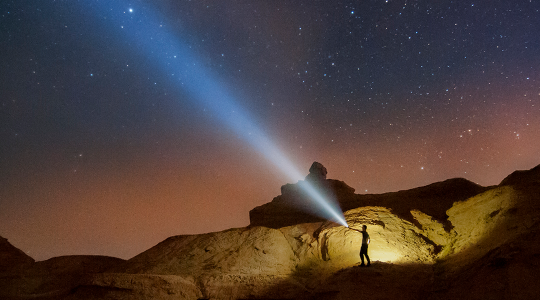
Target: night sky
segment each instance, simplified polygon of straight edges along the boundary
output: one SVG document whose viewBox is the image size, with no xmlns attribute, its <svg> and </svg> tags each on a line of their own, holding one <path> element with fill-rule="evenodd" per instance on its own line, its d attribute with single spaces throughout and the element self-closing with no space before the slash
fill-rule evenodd
<svg viewBox="0 0 540 300">
<path fill-rule="evenodd" d="M 505 176 L 518 169 L 529 169 L 540 164 L 540 1 L 445 1 L 262 1 L 23 1 L 0 1 L 0 235 L 37 260 L 63 255 L 82 254 L 108 255 L 128 259 L 170 236 L 217 231 L 249 225 L 249 211 L 279 195 L 281 185 L 294 182 L 251 140 L 253 125 L 279 149 L 305 177 L 313 160 L 328 168 L 328 178 L 343 180 L 359 193 L 381 193 L 408 189 L 459 176 L 485 186 L 498 184 Z M 244 119 L 251 122 L 240 129 L 230 124 Z"/>
</svg>

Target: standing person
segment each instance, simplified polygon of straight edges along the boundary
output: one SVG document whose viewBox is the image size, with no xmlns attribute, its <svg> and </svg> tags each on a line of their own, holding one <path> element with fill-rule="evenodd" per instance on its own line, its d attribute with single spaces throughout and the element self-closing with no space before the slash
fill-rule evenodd
<svg viewBox="0 0 540 300">
<path fill-rule="evenodd" d="M 368 266 L 368 268 L 371 264 L 370 263 L 370 259 L 367 253 L 368 251 L 368 246 L 370 242 L 370 238 L 369 235 L 366 230 L 367 230 L 367 226 L 363 224 L 362 229 L 362 231 L 360 231 L 362 234 L 362 245 L 360 251 L 361 267 Z M 364 264 L 364 255 L 367 260 L 367 265 Z"/>
</svg>

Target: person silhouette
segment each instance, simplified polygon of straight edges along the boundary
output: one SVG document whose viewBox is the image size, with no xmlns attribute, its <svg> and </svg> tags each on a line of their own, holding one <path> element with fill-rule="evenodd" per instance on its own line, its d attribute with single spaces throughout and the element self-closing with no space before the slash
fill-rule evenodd
<svg viewBox="0 0 540 300">
<path fill-rule="evenodd" d="M 362 231 L 360 231 L 362 234 L 362 245 L 360 249 L 360 251 L 361 267 L 368 266 L 368 268 L 371 264 L 370 263 L 370 259 L 367 252 L 368 252 L 368 246 L 370 242 L 370 238 L 369 235 L 366 230 L 367 230 L 367 226 L 363 224 L 362 229 Z M 364 257 L 365 257 L 367 261 L 367 265 L 364 264 Z"/>
<path fill-rule="evenodd" d="M 368 246 L 370 242 L 370 238 L 368 233 L 367 232 L 367 226 L 363 225 L 361 230 L 356 229 L 354 228 L 348 227 L 348 229 L 356 231 L 362 233 L 362 245 L 360 249 L 360 251 L 361 267 L 365 267 L 366 265 L 364 262 L 364 256 L 367 260 L 367 264 L 368 268 L 371 264 L 370 259 L 367 253 L 368 249 Z"/>
</svg>

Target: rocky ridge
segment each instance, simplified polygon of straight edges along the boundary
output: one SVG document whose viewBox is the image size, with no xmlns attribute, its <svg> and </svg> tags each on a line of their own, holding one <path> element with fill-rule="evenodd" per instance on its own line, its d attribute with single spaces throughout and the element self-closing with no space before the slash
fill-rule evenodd
<svg viewBox="0 0 540 300">
<path fill-rule="evenodd" d="M 24 253 L 24 252 L 10 244 L 6 238 L 0 237 L 0 273 L 3 273 L 27 267 L 35 262 L 34 259 Z"/>
<path fill-rule="evenodd" d="M 284 209 L 293 206 L 297 185 L 291 184 L 282 187 L 282 194 L 267 204 L 251 210 L 251 226 L 204 234 L 172 237 L 127 261 L 101 257 L 62 257 L 43 262 L 25 262 L 25 266 L 0 273 L 0 298 L 17 299 L 328 299 L 360 299 L 364 297 L 379 299 L 515 299 L 532 298 L 540 292 L 540 286 L 536 274 L 540 267 L 540 206 L 540 167 L 512 173 L 497 186 L 482 187 L 463 179 L 453 179 L 410 190 L 378 195 L 358 195 L 342 181 L 328 179 L 320 164 L 306 180 L 322 184 L 324 189 L 333 193 L 341 206 L 349 226 L 356 229 L 367 223 L 372 242 L 368 251 L 374 265 L 370 268 L 358 268 L 361 235 L 357 232 L 299 211 L 302 215 L 287 214 Z M 11 255 L 18 252 L 9 247 Z"/>
</svg>

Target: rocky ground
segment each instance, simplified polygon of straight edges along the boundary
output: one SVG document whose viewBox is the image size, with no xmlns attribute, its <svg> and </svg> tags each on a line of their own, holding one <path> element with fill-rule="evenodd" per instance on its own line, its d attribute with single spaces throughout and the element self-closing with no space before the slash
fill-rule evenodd
<svg viewBox="0 0 540 300">
<path fill-rule="evenodd" d="M 371 237 L 369 254 L 373 262 L 371 267 L 360 267 L 358 255 L 362 234 L 347 228 L 303 214 L 295 220 L 290 214 L 282 215 L 283 220 L 274 214 L 289 208 L 296 188 L 294 184 L 284 186 L 282 194 L 269 203 L 251 212 L 252 225 L 220 232 L 172 237 L 127 261 L 115 258 L 96 256 L 68 256 L 37 262 L 9 244 L 6 239 L 0 239 L 0 299 L 533 299 L 540 294 L 540 280 L 537 274 L 540 268 L 540 166 L 530 170 L 514 172 L 497 186 L 481 187 L 462 179 L 454 179 L 411 190 L 379 195 L 357 195 L 344 183 L 326 178 L 319 166 L 306 179 L 320 182 L 337 196 L 341 206 L 346 208 L 345 217 L 350 227 L 359 228 L 366 224 Z"/>
</svg>

